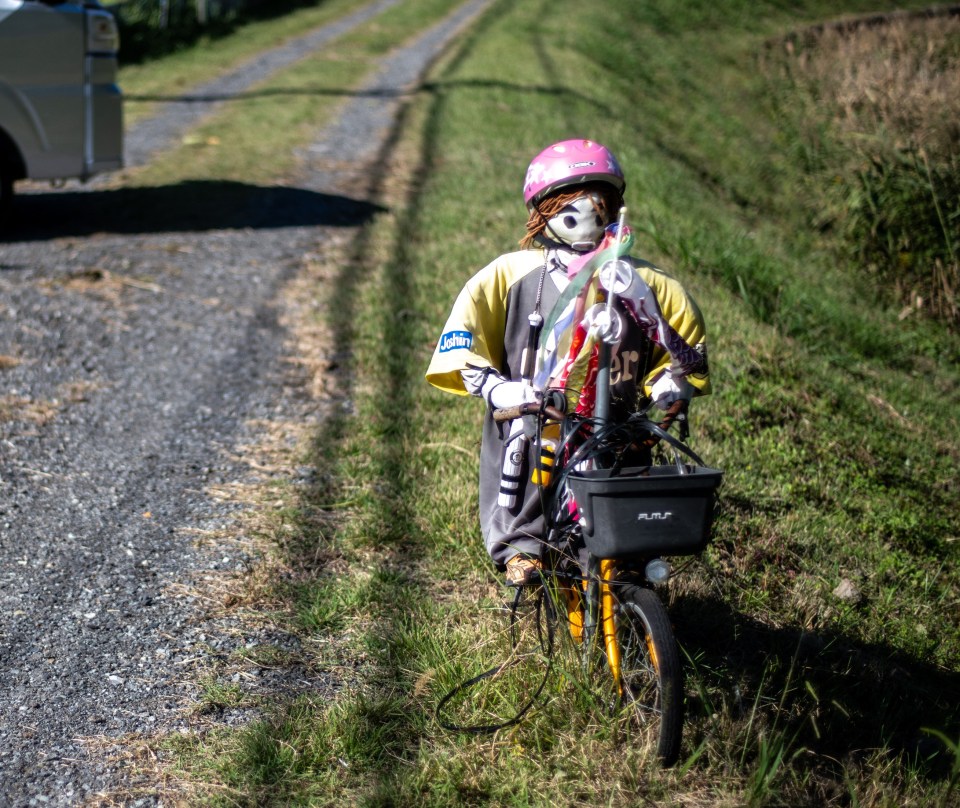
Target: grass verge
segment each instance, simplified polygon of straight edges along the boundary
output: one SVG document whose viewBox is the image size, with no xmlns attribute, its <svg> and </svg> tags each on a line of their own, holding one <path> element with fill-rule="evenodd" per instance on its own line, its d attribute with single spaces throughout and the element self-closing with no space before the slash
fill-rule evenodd
<svg viewBox="0 0 960 808">
<path fill-rule="evenodd" d="M 197 84 L 227 73 L 245 61 L 268 49 L 276 47 L 313 29 L 327 25 L 369 4 L 369 0 L 326 0 L 272 19 L 244 25 L 228 36 L 202 39 L 192 46 L 144 63 L 123 65 L 119 74 L 119 83 L 125 94 L 124 115 L 127 126 L 148 116 L 159 102 L 175 100 Z M 436 17 L 440 9 L 452 7 L 451 3 L 428 2 L 419 8 L 404 6 L 377 16 L 371 24 L 354 33 L 353 46 L 375 41 L 380 52 L 391 43 L 401 42 L 405 34 L 398 20 L 428 20 Z M 364 47 L 358 53 L 348 47 L 336 49 L 325 59 L 324 69 L 319 75 L 310 71 L 291 70 L 283 87 L 293 96 L 291 86 L 299 88 L 301 97 L 310 95 L 309 88 L 315 88 L 318 93 L 350 88 L 337 83 L 344 78 L 343 73 L 329 72 L 337 62 L 349 58 L 362 59 Z M 278 100 L 273 108 L 280 108 Z"/>
<path fill-rule="evenodd" d="M 306 159 L 305 152 L 316 132 L 334 120 L 343 104 L 355 95 L 377 60 L 445 15 L 458 4 L 452 0 L 428 0 L 415 4 L 398 4 L 283 71 L 278 72 L 227 103 L 184 135 L 180 147 L 159 155 L 144 167 L 129 170 L 115 180 L 124 186 L 116 195 L 116 226 L 136 228 L 141 218 L 151 228 L 179 227 L 183 221 L 233 223 L 244 222 L 278 202 L 270 196 L 270 188 L 295 185 L 294 178 Z M 359 4 L 355 2 L 333 2 L 292 15 L 296 20 L 284 22 L 287 18 L 245 27 L 235 43 L 233 38 L 221 40 L 207 48 L 194 49 L 151 63 L 149 82 L 171 85 L 192 75 L 214 76 L 222 65 L 246 58 L 282 38 L 337 18 Z M 128 205 L 123 201 L 131 197 L 152 199 L 151 205 Z M 344 157 L 349 160 L 349 146 L 345 143 Z"/>
</svg>

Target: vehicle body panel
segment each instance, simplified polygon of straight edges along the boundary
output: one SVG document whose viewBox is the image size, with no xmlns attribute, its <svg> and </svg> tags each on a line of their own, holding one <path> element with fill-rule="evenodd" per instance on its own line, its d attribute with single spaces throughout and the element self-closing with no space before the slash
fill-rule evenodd
<svg viewBox="0 0 960 808">
<path fill-rule="evenodd" d="M 108 12 L 93 3 L 62 3 L 51 5 L 33 0 L 0 0 L 0 127 L 19 154 L 5 157 L 7 163 L 20 163 L 19 179 L 89 178 L 93 174 L 122 167 L 122 96 L 117 83 L 117 29 Z"/>
</svg>

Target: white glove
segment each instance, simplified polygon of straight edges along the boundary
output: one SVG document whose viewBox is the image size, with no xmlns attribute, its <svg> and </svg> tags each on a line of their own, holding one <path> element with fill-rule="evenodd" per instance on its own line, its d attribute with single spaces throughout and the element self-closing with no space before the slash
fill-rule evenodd
<svg viewBox="0 0 960 808">
<path fill-rule="evenodd" d="M 680 399 L 689 400 L 692 396 L 695 388 L 683 377 L 674 378 L 670 371 L 666 369 L 658 378 L 651 387 L 651 399 L 658 408 L 665 410 L 676 401 Z"/>
<path fill-rule="evenodd" d="M 523 382 L 515 381 L 507 381 L 491 372 L 482 388 L 482 395 L 493 409 L 505 409 L 537 400 L 537 393 L 531 386 Z"/>
<path fill-rule="evenodd" d="M 623 325 L 620 315 L 615 311 L 608 311 L 605 304 L 596 304 L 587 311 L 584 318 L 589 330 L 594 330 L 599 338 L 608 344 L 613 345 L 618 343 L 622 335 Z"/>
</svg>

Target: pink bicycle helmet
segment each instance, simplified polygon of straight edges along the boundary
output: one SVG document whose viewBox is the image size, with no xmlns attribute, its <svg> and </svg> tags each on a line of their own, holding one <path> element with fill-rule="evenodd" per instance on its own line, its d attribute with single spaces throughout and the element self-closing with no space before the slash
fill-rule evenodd
<svg viewBox="0 0 960 808">
<path fill-rule="evenodd" d="M 624 175 L 615 156 L 604 146 L 593 141 L 574 139 L 556 143 L 543 150 L 531 163 L 527 171 L 524 187 L 524 200 L 529 209 L 548 194 L 560 188 L 598 181 L 610 183 L 622 194 L 626 184 Z"/>
</svg>

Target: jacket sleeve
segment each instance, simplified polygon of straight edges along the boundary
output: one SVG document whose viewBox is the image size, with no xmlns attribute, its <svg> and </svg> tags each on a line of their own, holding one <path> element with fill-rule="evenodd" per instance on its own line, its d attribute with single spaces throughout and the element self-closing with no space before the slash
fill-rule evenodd
<svg viewBox="0 0 960 808">
<path fill-rule="evenodd" d="M 501 257 L 483 269 L 470 280 L 458 295 L 438 341 L 426 373 L 426 381 L 443 391 L 464 395 L 468 394 L 460 372 L 468 367 L 502 369 L 506 310 L 507 278 Z"/>
<path fill-rule="evenodd" d="M 669 352 L 658 346 L 654 352 L 653 361 L 643 382 L 644 392 L 648 395 L 654 381 L 682 355 L 685 361 L 685 379 L 696 389 L 696 395 L 705 395 L 711 392 L 707 354 L 707 339 L 705 323 L 698 305 L 679 282 L 666 273 L 651 265 L 639 261 L 638 271 L 654 291 L 662 313 L 671 333 L 669 338 L 673 343 Z"/>
</svg>

